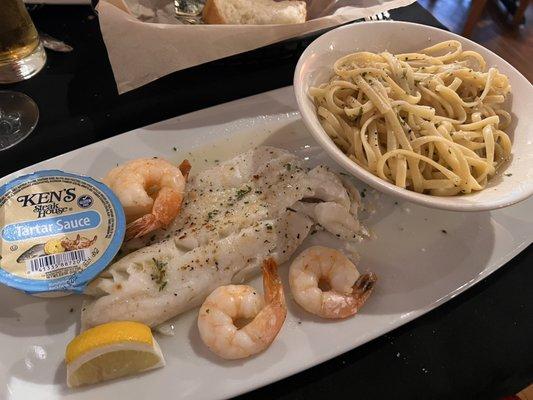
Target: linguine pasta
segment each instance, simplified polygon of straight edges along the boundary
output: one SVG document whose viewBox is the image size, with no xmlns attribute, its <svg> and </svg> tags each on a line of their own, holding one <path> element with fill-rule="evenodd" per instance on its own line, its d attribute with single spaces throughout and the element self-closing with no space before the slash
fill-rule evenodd
<svg viewBox="0 0 533 400">
<path fill-rule="evenodd" d="M 497 167 L 511 155 L 511 140 L 504 130 L 510 125 L 511 115 L 501 107 L 510 91 L 509 79 L 494 68 L 486 69 L 486 62 L 478 52 L 464 51 L 460 42 L 451 39 L 415 53 L 400 54 L 359 52 L 347 55 L 337 60 L 334 65 L 335 74 L 329 82 L 309 89 L 309 93 L 315 102 L 319 119 L 324 129 L 338 147 L 356 163 L 381 178 L 403 188 L 435 195 L 453 195 L 481 190 L 495 173 Z"/>
</svg>

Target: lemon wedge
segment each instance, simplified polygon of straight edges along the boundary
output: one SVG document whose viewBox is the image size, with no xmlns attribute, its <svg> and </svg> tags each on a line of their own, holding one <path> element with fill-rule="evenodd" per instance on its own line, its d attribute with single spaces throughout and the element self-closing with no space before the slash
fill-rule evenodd
<svg viewBox="0 0 533 400">
<path fill-rule="evenodd" d="M 84 331 L 70 342 L 67 347 L 65 357 L 67 368 L 67 386 L 76 387 L 100 382 L 137 373 L 165 366 L 165 361 L 159 346 L 155 340 L 149 327 L 140 323 L 128 321 L 118 321 L 104 324 Z"/>
</svg>

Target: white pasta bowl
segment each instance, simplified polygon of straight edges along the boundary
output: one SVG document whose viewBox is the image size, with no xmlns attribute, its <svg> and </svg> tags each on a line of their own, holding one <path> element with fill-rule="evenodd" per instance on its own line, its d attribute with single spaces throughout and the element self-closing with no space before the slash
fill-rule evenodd
<svg viewBox="0 0 533 400">
<path fill-rule="evenodd" d="M 346 170 L 378 191 L 422 205 L 435 208 L 459 211 L 478 211 L 502 208 L 524 200 L 533 194 L 533 87 L 530 82 L 508 63 L 495 54 L 474 42 L 452 33 L 424 25 L 402 22 L 382 21 L 378 22 L 356 23 L 335 29 L 321 36 L 311 43 L 299 59 L 294 76 L 294 88 L 297 101 L 303 121 L 316 140 L 332 158 Z M 395 186 L 366 170 L 349 159 L 334 143 L 321 126 L 312 100 L 308 94 L 309 88 L 325 82 L 331 78 L 333 63 L 342 56 L 359 51 L 403 53 L 419 50 L 440 42 L 451 39 L 460 41 L 465 50 L 473 50 L 481 54 L 487 62 L 488 67 L 494 66 L 502 73 L 508 76 L 512 88 L 508 103 L 513 120 L 511 126 L 506 130 L 512 141 L 512 157 L 490 180 L 485 189 L 471 194 L 446 197 L 422 194 Z"/>
</svg>

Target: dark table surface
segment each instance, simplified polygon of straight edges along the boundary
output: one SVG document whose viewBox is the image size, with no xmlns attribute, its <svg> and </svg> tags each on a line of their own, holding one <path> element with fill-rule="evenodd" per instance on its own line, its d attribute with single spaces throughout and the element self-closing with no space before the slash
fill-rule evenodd
<svg viewBox="0 0 533 400">
<path fill-rule="evenodd" d="M 242 399 L 405 399 L 495 399 L 517 392 L 533 381 L 533 245 L 505 266 L 473 288 L 426 315 L 356 349 L 311 369 L 243 396 Z M 24 142 L 0 154 L 0 176 L 37 162 L 132 129 L 188 112 L 292 84 L 292 76 L 299 55 L 309 40 L 278 45 L 175 73 L 137 90 L 118 96 L 97 19 L 88 6 L 44 6 L 32 12 L 32 16 L 39 29 L 74 46 L 75 50 L 68 54 L 48 53 L 48 64 L 39 75 L 28 81 L 0 88 L 25 92 L 33 98 L 40 108 L 41 116 L 37 129 Z M 416 3 L 408 7 L 391 12 L 393 19 L 415 22 L 441 27 L 440 23 Z"/>
</svg>

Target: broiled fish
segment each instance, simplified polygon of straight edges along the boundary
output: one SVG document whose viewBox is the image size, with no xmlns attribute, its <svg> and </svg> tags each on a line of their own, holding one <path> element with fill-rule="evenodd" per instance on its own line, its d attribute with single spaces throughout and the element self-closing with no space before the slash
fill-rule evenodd
<svg viewBox="0 0 533 400">
<path fill-rule="evenodd" d="M 336 175 L 323 165 L 310 170 L 304 167 L 303 160 L 284 150 L 270 147 L 259 147 L 200 173 L 191 180 L 181 213 L 169 229 L 158 232 L 150 238 L 129 242 L 129 250 L 139 248 L 112 265 L 90 284 L 86 293 L 98 297 L 85 305 L 82 314 L 82 324 L 85 328 L 117 319 L 128 319 L 155 326 L 201 303 L 212 290 L 221 285 L 239 282 L 258 272 L 264 259 L 271 257 L 279 264 L 286 262 L 309 233 L 312 226 L 317 222 L 338 237 L 348 240 L 358 240 L 363 232 L 357 219 L 357 200 Z"/>
</svg>

